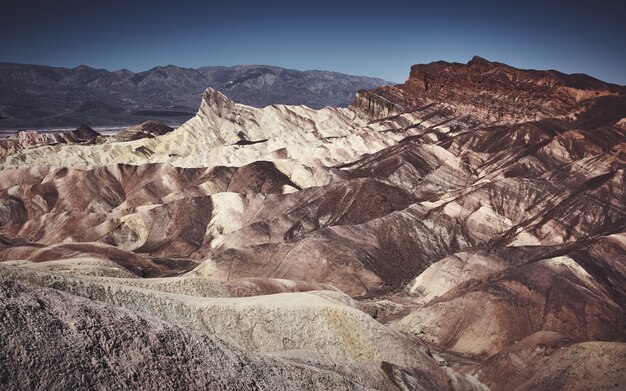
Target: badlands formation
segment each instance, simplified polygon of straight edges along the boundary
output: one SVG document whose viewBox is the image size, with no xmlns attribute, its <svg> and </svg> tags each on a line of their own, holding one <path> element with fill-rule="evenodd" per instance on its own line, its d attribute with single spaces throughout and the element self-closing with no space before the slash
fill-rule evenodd
<svg viewBox="0 0 626 391">
<path fill-rule="evenodd" d="M 239 104 L 210 88 L 204 93 L 198 114 L 179 128 L 145 136 L 140 127 L 109 141 L 48 143 L 5 150 L 0 161 L 0 383 L 4 389 L 158 389 L 543 390 L 617 390 L 626 388 L 626 88 L 579 75 L 517 69 L 476 57 L 466 64 L 440 62 L 414 66 L 405 84 L 360 92 L 350 107 L 314 110 L 304 106 L 271 105 L 260 109 Z"/>
</svg>

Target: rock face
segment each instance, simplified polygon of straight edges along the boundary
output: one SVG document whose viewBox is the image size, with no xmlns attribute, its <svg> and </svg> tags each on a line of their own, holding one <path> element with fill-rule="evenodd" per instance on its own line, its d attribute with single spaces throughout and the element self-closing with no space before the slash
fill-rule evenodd
<svg viewBox="0 0 626 391">
<path fill-rule="evenodd" d="M 147 124 L 127 132 L 129 137 L 100 144 L 58 144 L 18 150 L 3 158 L 0 167 L 0 303 L 9 315 L 0 318 L 0 378 L 11 388 L 49 388 L 50 382 L 33 383 L 28 374 L 49 379 L 48 356 L 60 350 L 64 387 L 102 383 L 142 388 L 171 371 L 177 379 L 164 380 L 165 388 L 380 389 L 621 389 L 625 383 L 626 311 L 626 144 L 624 87 L 606 84 L 583 75 L 566 75 L 551 71 L 525 71 L 475 58 L 468 65 L 440 63 L 414 66 L 406 84 L 360 93 L 350 107 L 315 110 L 302 106 L 275 105 L 259 108 L 238 104 L 212 88 L 205 92 L 197 115 L 172 132 Z M 23 359 L 23 352 L 41 350 L 42 361 Z M 50 350 L 31 334 L 53 340 L 57 348 Z M 75 303 L 66 315 L 60 302 Z M 135 373 L 143 367 L 153 376 Z M 135 352 L 151 352 L 140 360 Z"/>
<path fill-rule="evenodd" d="M 410 111 L 429 104 L 443 104 L 452 108 L 458 115 L 467 114 L 493 125 L 502 124 L 511 124 L 526 121 L 535 121 L 549 118 L 589 120 L 583 114 L 590 111 L 592 115 L 600 114 L 595 106 L 600 106 L 611 111 L 602 115 L 614 115 L 616 120 L 621 119 L 625 113 L 626 99 L 626 87 L 608 84 L 583 74 L 568 75 L 555 71 L 520 70 L 500 63 L 490 62 L 476 55 L 468 64 L 450 63 L 443 61 L 412 66 L 408 81 L 402 85 L 382 87 L 372 91 L 360 91 L 353 106 L 376 117 L 383 117 L 394 113 Z"/>
<path fill-rule="evenodd" d="M 110 71 L 82 66 L 71 69 L 19 64 L 0 63 L 0 129 L 61 127 L 65 126 L 72 127 L 82 122 L 99 126 L 132 124 L 151 119 L 179 124 L 192 117 L 197 105 L 198 98 L 207 87 L 215 88 L 238 102 L 258 107 L 274 104 L 306 105 L 318 109 L 326 106 L 343 107 L 348 105 L 359 89 L 370 89 L 391 83 L 380 79 L 323 71 L 300 71 L 271 66 L 257 65 L 246 65 L 230 67 L 205 67 L 194 69 L 172 66 L 159 66 L 144 72 L 135 73 L 128 70 Z"/>
</svg>

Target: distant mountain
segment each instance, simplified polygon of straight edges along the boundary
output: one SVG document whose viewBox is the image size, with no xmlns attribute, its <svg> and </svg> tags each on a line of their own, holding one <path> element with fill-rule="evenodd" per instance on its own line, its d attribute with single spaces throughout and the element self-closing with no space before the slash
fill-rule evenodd
<svg viewBox="0 0 626 391">
<path fill-rule="evenodd" d="M 74 127 L 81 123 L 97 126 L 134 124 L 149 119 L 156 119 L 170 123 L 179 123 L 193 116 L 200 101 L 204 90 L 209 87 L 215 88 L 237 102 L 258 107 L 274 104 L 304 105 L 317 109 L 325 106 L 344 107 L 348 105 L 358 90 L 375 88 L 392 83 L 380 79 L 323 71 L 302 71 L 262 65 L 247 65 L 228 67 L 204 67 L 196 69 L 178 67 L 172 65 L 156 67 L 144 72 L 135 73 L 125 69 L 112 72 L 102 69 L 80 66 L 72 69 L 33 65 L 0 63 L 0 128 Z"/>
</svg>

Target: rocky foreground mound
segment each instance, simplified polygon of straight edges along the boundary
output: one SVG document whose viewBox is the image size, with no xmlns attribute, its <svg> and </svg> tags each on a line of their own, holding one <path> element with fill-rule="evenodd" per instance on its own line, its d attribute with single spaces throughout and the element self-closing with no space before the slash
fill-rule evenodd
<svg viewBox="0 0 626 391">
<path fill-rule="evenodd" d="M 407 83 L 360 93 L 349 109 L 275 105 L 262 108 L 240 105 L 211 88 L 205 92 L 197 115 L 176 130 L 99 144 L 58 144 L 18 150 L 1 160 L 0 185 L 0 382 L 9 388 L 44 389 L 89 388 L 108 383 L 113 388 L 266 389 L 622 389 L 626 384 L 626 129 L 625 89 L 581 75 L 521 70 L 475 58 L 466 65 L 441 62 L 413 67 Z"/>
</svg>

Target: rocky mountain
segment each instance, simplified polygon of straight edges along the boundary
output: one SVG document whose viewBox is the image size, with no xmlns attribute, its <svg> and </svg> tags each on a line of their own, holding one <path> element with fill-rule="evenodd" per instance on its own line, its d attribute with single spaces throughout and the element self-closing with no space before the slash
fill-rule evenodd
<svg viewBox="0 0 626 391">
<path fill-rule="evenodd" d="M 522 70 L 474 57 L 468 64 L 438 63 L 414 66 L 406 84 L 360 92 L 348 108 L 275 105 L 259 108 L 237 103 L 215 89 L 206 90 L 196 115 L 174 131 L 135 140 L 90 144 L 57 144 L 13 151 L 0 162 L 0 289 L 0 380 L 10 388 L 55 389 L 112 384 L 119 388 L 149 388 L 157 380 L 164 388 L 456 390 L 556 390 L 621 389 L 626 383 L 626 123 L 625 88 L 578 75 Z"/>
<path fill-rule="evenodd" d="M 20 130 L 11 136 L 0 138 L 0 156 L 5 156 L 14 153 L 18 150 L 38 147 L 43 145 L 87 143 L 95 143 L 101 135 L 86 125 L 82 124 L 74 131 L 52 133 Z"/>
<path fill-rule="evenodd" d="M 567 120 L 577 120 L 584 125 L 595 125 L 593 116 L 602 116 L 598 121 L 613 120 L 617 121 L 624 117 L 625 87 L 606 83 L 583 74 L 569 75 L 554 71 L 519 70 L 500 63 L 490 62 L 475 55 L 467 64 L 440 62 L 414 65 L 407 81 L 403 85 L 382 87 L 371 91 L 362 91 L 354 105 L 376 117 L 383 117 L 393 113 L 405 112 L 433 103 L 444 104 L 453 108 L 456 113 L 468 115 L 494 125 L 517 123 L 523 121 L 536 121 L 548 118 Z M 611 115 L 610 119 L 604 117 Z"/>
<path fill-rule="evenodd" d="M 147 120 L 155 120 L 179 124 L 193 116 L 203 91 L 208 87 L 214 88 L 239 102 L 258 107 L 274 104 L 306 105 L 317 109 L 327 106 L 348 106 L 359 89 L 369 89 L 391 83 L 379 79 L 322 71 L 300 71 L 270 66 L 250 65 L 227 67 L 205 67 L 194 69 L 172 66 L 156 67 L 144 72 L 135 73 L 125 69 L 113 72 L 82 66 L 71 69 L 31 65 L 0 63 L 0 129 L 8 129 L 77 126 L 82 122 L 92 126 L 127 125 Z"/>
<path fill-rule="evenodd" d="M 146 121 L 139 125 L 133 126 L 111 136 L 110 138 L 114 141 L 131 141 L 146 138 L 152 138 L 166 134 L 174 130 L 173 128 L 156 121 Z"/>
<path fill-rule="evenodd" d="M 82 124 L 76 129 L 72 131 L 62 132 L 47 132 L 29 131 L 21 130 L 11 135 L 0 138 L 0 157 L 3 157 L 14 154 L 20 150 L 40 147 L 45 145 L 68 144 L 99 144 L 137 140 L 144 138 L 153 138 L 173 131 L 175 129 L 156 121 L 146 121 L 144 123 L 121 130 L 111 135 L 102 135 L 86 125 Z"/>
</svg>

